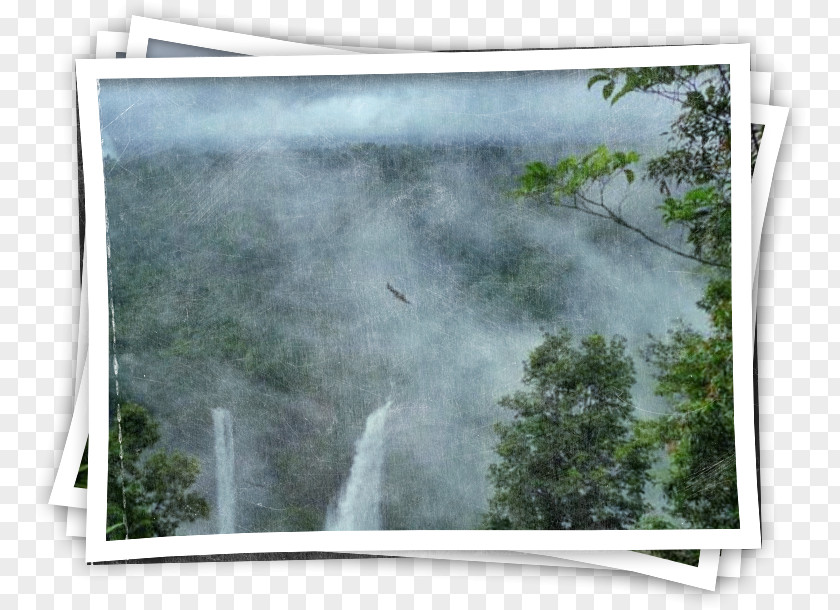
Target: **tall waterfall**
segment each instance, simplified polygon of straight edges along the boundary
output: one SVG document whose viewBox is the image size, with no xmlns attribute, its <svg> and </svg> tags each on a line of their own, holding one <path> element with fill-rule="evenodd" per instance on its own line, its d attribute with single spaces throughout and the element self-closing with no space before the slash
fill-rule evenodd
<svg viewBox="0 0 840 610">
<path fill-rule="evenodd" d="M 385 450 L 385 424 L 391 405 L 390 400 L 367 418 L 364 433 L 356 443 L 355 454 L 349 477 L 342 492 L 337 508 L 327 515 L 326 530 L 335 531 L 362 531 L 382 529 L 381 505 L 381 492 L 382 474 Z"/>
<path fill-rule="evenodd" d="M 214 408 L 212 412 L 214 427 L 216 470 L 218 534 L 235 533 L 236 509 L 235 475 L 232 418 L 228 409 Z"/>
</svg>

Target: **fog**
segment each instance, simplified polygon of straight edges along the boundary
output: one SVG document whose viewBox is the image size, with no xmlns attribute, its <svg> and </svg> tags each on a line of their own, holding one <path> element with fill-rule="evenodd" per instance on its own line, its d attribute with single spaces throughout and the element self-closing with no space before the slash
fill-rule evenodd
<svg viewBox="0 0 840 610">
<path fill-rule="evenodd" d="M 536 142 L 596 142 L 615 145 L 642 144 L 664 131 L 676 114 L 673 104 L 656 96 L 631 97 L 612 107 L 602 99 L 597 87 L 590 91 L 585 86 L 592 72 L 571 70 L 505 73 L 318 76 L 208 79 L 155 79 L 109 80 L 101 82 L 100 110 L 106 153 L 119 157 L 127 143 L 134 154 L 149 154 L 177 146 L 237 150 L 264 139 L 289 145 L 309 143 L 320 145 L 369 142 L 399 144 L 446 144 L 465 143 L 526 144 Z"/>
<path fill-rule="evenodd" d="M 213 409 L 226 409 L 232 420 L 236 518 L 237 532 L 321 529 L 340 506 L 359 445 L 382 447 L 377 464 L 377 523 L 388 529 L 460 529 L 477 527 L 488 498 L 487 467 L 494 459 L 494 423 L 512 416 L 496 404 L 502 396 L 521 389 L 522 364 L 544 333 L 566 327 L 579 337 L 593 332 L 626 336 L 638 370 L 634 399 L 640 418 L 665 411 L 638 350 L 680 318 L 700 327 L 704 322 L 696 307 L 703 283 L 692 265 L 618 226 L 570 211 L 514 200 L 509 194 L 528 160 L 555 160 L 603 144 L 655 155 L 666 144 L 661 136 L 676 110 L 666 103 L 627 98 L 613 108 L 585 86 L 589 73 L 532 73 L 520 74 L 315 77 L 101 82 L 101 98 L 115 339 L 121 399 L 139 401 L 161 422 L 164 446 L 197 456 L 203 464 L 197 488 L 213 506 L 211 519 L 181 526 L 179 534 L 220 531 L 218 468 Z M 630 188 L 617 184 L 607 195 L 622 200 L 624 214 L 660 238 L 679 245 L 681 236 L 660 226 L 655 187 L 639 181 Z M 359 443 L 369 417 L 389 401 L 391 406 L 375 443 Z"/>
</svg>

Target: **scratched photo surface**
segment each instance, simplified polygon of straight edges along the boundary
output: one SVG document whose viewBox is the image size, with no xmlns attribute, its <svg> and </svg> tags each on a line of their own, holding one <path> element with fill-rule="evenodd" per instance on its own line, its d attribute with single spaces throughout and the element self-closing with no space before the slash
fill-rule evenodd
<svg viewBox="0 0 840 610">
<path fill-rule="evenodd" d="M 113 539 L 196 534 L 328 530 L 737 528 L 729 289 L 729 82 L 725 65 L 624 71 L 544 71 L 495 73 L 102 80 L 99 95 L 106 189 L 111 367 L 107 537 Z"/>
</svg>

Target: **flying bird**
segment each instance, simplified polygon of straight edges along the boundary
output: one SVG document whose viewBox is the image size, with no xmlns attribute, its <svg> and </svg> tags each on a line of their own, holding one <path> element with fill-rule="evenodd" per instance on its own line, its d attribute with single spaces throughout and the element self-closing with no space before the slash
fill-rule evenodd
<svg viewBox="0 0 840 610">
<path fill-rule="evenodd" d="M 406 304 L 410 304 L 405 295 L 393 287 L 390 283 L 386 283 L 386 287 L 393 295 L 397 299 Z"/>
</svg>

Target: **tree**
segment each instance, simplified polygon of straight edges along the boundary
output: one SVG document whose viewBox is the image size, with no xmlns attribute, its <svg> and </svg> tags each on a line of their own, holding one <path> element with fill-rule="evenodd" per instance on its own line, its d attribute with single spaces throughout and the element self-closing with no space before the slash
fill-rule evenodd
<svg viewBox="0 0 840 610">
<path fill-rule="evenodd" d="M 612 221 L 638 234 L 650 242 L 677 255 L 714 268 L 729 269 L 731 245 L 730 104 L 728 71 L 722 66 L 685 66 L 677 67 L 611 69 L 598 71 L 589 81 L 589 87 L 603 81 L 603 97 L 615 103 L 630 92 L 644 92 L 671 100 L 680 105 L 681 112 L 672 125 L 668 136 L 669 146 L 664 154 L 648 161 L 644 177 L 657 183 L 664 198 L 658 207 L 665 225 L 681 227 L 688 249 L 668 242 L 633 224 L 622 212 L 620 204 L 610 201 L 606 187 L 616 179 L 624 179 L 629 186 L 635 181 L 640 157 L 636 152 L 612 152 L 604 145 L 581 157 L 569 156 L 550 166 L 540 161 L 527 164 L 515 194 L 520 197 L 534 199 Z"/>
<path fill-rule="evenodd" d="M 665 340 L 652 340 L 644 356 L 658 369 L 657 393 L 667 398 L 673 406 L 672 413 L 644 424 L 640 432 L 655 435 L 667 447 L 671 458 L 670 477 L 666 482 L 665 491 L 672 505 L 671 512 L 696 527 L 724 529 L 739 527 L 739 512 L 735 458 L 734 410 L 730 282 L 726 280 L 712 280 L 707 287 L 705 298 L 698 303 L 709 315 L 713 332 L 706 335 L 685 326 L 672 329 Z"/>
<path fill-rule="evenodd" d="M 635 551 L 688 565 L 699 566 L 700 553 L 700 549 L 671 549 L 669 550 L 649 550 Z M 678 524 L 672 519 L 667 516 L 660 513 L 648 513 L 641 518 L 637 524 L 637 529 L 651 530 L 680 529 L 685 526 Z"/>
<path fill-rule="evenodd" d="M 181 522 L 209 517 L 209 505 L 203 497 L 188 490 L 194 485 L 200 470 L 199 461 L 178 451 L 168 452 L 162 449 L 150 453 L 150 449 L 160 439 L 159 425 L 142 406 L 131 402 L 124 402 L 117 408 L 117 421 L 110 434 L 109 441 L 107 534 L 107 539 L 143 538 L 173 535 Z"/>
<path fill-rule="evenodd" d="M 579 349 L 574 347 L 570 333 L 563 331 L 556 335 L 545 334 L 543 343 L 532 351 L 524 368 L 524 382 L 529 388 L 502 399 L 499 404 L 516 412 L 512 422 L 495 424 L 500 439 L 497 450 L 501 460 L 490 468 L 490 479 L 496 488 L 483 524 L 492 529 L 622 529 L 631 527 L 647 508 L 643 497 L 650 461 L 649 449 L 633 441 L 631 433 L 634 412 L 629 390 L 635 381 L 633 362 L 626 354 L 624 339 L 616 337 L 609 341 L 596 334 L 582 339 Z"/>
<path fill-rule="evenodd" d="M 653 339 L 644 356 L 657 368 L 657 393 L 667 399 L 674 409 L 670 414 L 637 426 L 638 443 L 658 443 L 670 457 L 670 473 L 665 485 L 671 514 L 684 527 L 707 528 L 738 528 L 739 520 L 734 440 L 731 311 L 731 177 L 730 84 L 726 65 L 598 70 L 589 82 L 589 88 L 601 82 L 603 98 L 614 103 L 632 92 L 664 97 L 679 105 L 681 112 L 670 128 L 666 153 L 648 161 L 642 177 L 656 182 L 663 198 L 658 206 L 664 225 L 682 228 L 681 240 L 665 241 L 629 221 L 610 197 L 606 186 L 619 177 L 629 186 L 635 181 L 639 156 L 632 152 L 612 152 L 603 146 L 582 157 L 568 157 L 551 166 L 538 162 L 527 164 L 517 195 L 607 219 L 637 233 L 650 242 L 695 263 L 708 279 L 699 307 L 708 314 L 711 331 L 705 334 L 682 325 L 672 330 L 666 339 Z M 760 131 L 753 129 L 753 151 L 755 155 Z"/>
</svg>

